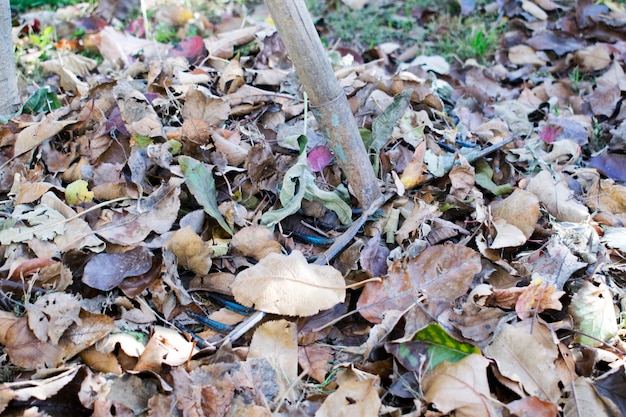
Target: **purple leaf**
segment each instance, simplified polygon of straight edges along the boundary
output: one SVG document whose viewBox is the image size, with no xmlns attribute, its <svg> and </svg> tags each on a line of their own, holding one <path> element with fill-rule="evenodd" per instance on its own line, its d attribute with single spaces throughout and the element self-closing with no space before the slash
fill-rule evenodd
<svg viewBox="0 0 626 417">
<path fill-rule="evenodd" d="M 334 157 L 330 150 L 327 146 L 316 146 L 309 152 L 307 158 L 312 168 L 313 172 L 319 172 L 321 171 L 332 162 Z"/>
<path fill-rule="evenodd" d="M 104 291 L 109 291 L 116 287 L 126 278 L 143 274 L 150 270 L 152 263 L 152 253 L 146 247 L 137 247 L 133 249 L 125 252 L 108 254 L 97 254 L 90 259 L 85 266 L 82 278 L 82 282 L 93 288 Z"/>
</svg>

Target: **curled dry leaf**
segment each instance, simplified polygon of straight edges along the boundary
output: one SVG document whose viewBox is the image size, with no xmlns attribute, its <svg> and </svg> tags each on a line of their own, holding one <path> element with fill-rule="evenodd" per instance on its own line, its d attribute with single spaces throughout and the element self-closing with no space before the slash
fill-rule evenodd
<svg viewBox="0 0 626 417">
<path fill-rule="evenodd" d="M 302 346 L 298 348 L 298 362 L 305 373 L 320 383 L 323 383 L 330 368 L 334 356 L 331 347 L 318 344 L 313 344 L 308 346 Z"/>
<path fill-rule="evenodd" d="M 233 254 L 241 255 L 247 257 L 251 257 L 259 261 L 271 253 L 281 254 L 281 246 L 275 239 L 274 235 L 268 228 L 257 225 L 252 225 L 239 230 L 233 237 L 231 243 L 231 250 Z"/>
<path fill-rule="evenodd" d="M 153 137 L 164 137 L 163 127 L 156 112 L 145 96 L 133 87 L 131 83 L 127 81 L 119 81 L 117 85 L 113 90 L 119 107 L 121 111 L 121 116 L 128 131 L 133 135 Z"/>
<path fill-rule="evenodd" d="M 248 153 L 248 148 L 243 145 L 239 132 L 235 131 L 231 131 L 224 129 L 211 129 L 211 138 L 217 151 L 222 153 L 225 157 L 229 165 L 236 167 L 241 166 L 246 160 Z"/>
<path fill-rule="evenodd" d="M 566 181 L 562 178 L 555 180 L 549 171 L 543 170 L 538 173 L 529 183 L 526 190 L 536 195 L 540 202 L 544 204 L 549 213 L 555 217 L 557 221 L 574 222 L 576 223 L 584 221 L 589 215 L 588 209 L 572 197 L 572 193 L 568 187 Z"/>
<path fill-rule="evenodd" d="M 507 247 L 514 247 L 523 245 L 526 241 L 525 237 L 519 229 L 513 225 L 508 223 L 503 218 L 496 218 L 493 222 L 493 226 L 496 231 L 496 236 L 492 243 L 489 247 L 492 249 L 499 249 Z"/>
<path fill-rule="evenodd" d="M 33 369 L 45 367 L 57 367 L 63 363 L 98 341 L 117 328 L 113 323 L 113 319 L 107 316 L 98 314 L 92 314 L 82 310 L 80 316 L 80 324 L 74 324 L 67 329 L 57 343 L 41 342 L 30 329 L 26 318 L 22 318 L 15 322 L 6 332 L 5 350 L 13 364 L 26 369 Z"/>
<path fill-rule="evenodd" d="M 69 120 L 59 121 L 54 118 L 59 117 L 59 113 L 52 112 L 41 121 L 25 128 L 18 134 L 14 146 L 14 155 L 18 156 L 31 150 L 40 145 L 46 140 L 56 135 L 70 125 L 77 121 Z"/>
<path fill-rule="evenodd" d="M 515 415 L 524 415 L 542 417 L 550 417 L 559 415 L 559 411 L 557 405 L 551 402 L 545 401 L 533 396 L 525 397 L 507 404 L 507 409 Z M 574 414 L 566 414 L 569 415 L 576 415 Z"/>
<path fill-rule="evenodd" d="M 136 371 L 142 371 L 151 370 L 158 372 L 162 365 L 177 366 L 182 364 L 189 360 L 194 351 L 194 343 L 188 341 L 177 331 L 159 326 L 155 326 L 153 334 L 144 349 L 134 369 Z"/>
<path fill-rule="evenodd" d="M 194 232 L 191 227 L 187 226 L 175 232 L 167 243 L 166 248 L 174 253 L 180 265 L 189 270 L 197 274 L 204 275 L 208 273 L 212 263 L 211 255 L 214 253 L 210 243 L 203 241 L 201 237 Z"/>
<path fill-rule="evenodd" d="M 97 223 L 97 234 L 110 242 L 127 246 L 131 246 L 143 241 L 152 232 L 162 234 L 170 230 L 177 217 L 181 202 L 179 197 L 183 180 L 179 178 L 172 177 L 168 182 L 157 189 L 148 197 L 141 200 L 140 204 L 130 207 L 121 214 L 115 211 L 105 212 L 101 217 L 101 221 Z"/>
<path fill-rule="evenodd" d="M 223 71 L 222 75 L 219 80 L 218 85 L 219 90 L 224 94 L 228 94 L 236 92 L 241 86 L 245 84 L 244 71 L 240 64 L 238 59 L 231 60 Z"/>
<path fill-rule="evenodd" d="M 199 89 L 194 88 L 187 92 L 185 104 L 182 109 L 182 115 L 186 121 L 189 120 L 204 121 L 211 125 L 218 125 L 228 118 L 230 111 L 230 105 L 221 98 L 209 97 Z M 191 129 L 186 130 L 191 131 Z"/>
<path fill-rule="evenodd" d="M 565 293 L 564 291 L 558 291 L 554 284 L 540 283 L 533 282 L 532 284 L 525 288 L 519 296 L 515 305 L 516 312 L 521 319 L 530 318 L 533 311 L 540 313 L 548 309 L 561 310 L 563 306 L 559 300 Z"/>
<path fill-rule="evenodd" d="M 258 264 L 240 273 L 236 278 L 231 287 L 237 302 L 250 307 L 254 305 L 256 309 L 264 312 L 282 315 L 297 316 L 310 316 L 344 301 L 346 292 L 343 278 L 340 272 L 332 266 L 308 264 L 302 252 L 294 251 L 289 255 L 271 254 L 262 259 Z"/>
<path fill-rule="evenodd" d="M 514 242 L 502 242 L 503 246 L 495 246 L 492 244 L 492 248 L 500 248 L 510 246 L 517 246 L 523 244 L 532 234 L 539 218 L 539 201 L 535 194 L 521 189 L 517 189 L 508 197 L 503 200 L 491 205 L 492 212 L 494 219 L 500 219 L 509 225 L 521 232 L 521 237 L 523 241 L 517 245 L 510 244 Z M 500 237 L 499 234 L 496 238 Z"/>
</svg>

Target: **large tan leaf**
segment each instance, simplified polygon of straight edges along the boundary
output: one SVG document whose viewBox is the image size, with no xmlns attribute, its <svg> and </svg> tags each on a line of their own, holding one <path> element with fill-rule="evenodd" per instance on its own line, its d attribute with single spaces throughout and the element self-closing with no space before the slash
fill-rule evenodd
<svg viewBox="0 0 626 417">
<path fill-rule="evenodd" d="M 453 411 L 455 417 L 494 417 L 500 415 L 494 407 L 494 402 L 490 397 L 490 391 L 486 371 L 489 361 L 479 354 L 471 354 L 460 361 L 453 363 L 445 362 L 435 368 L 423 381 L 424 396 L 426 401 L 433 404 L 438 410 L 447 414 Z"/>
<path fill-rule="evenodd" d="M 396 261 L 382 283 L 378 282 L 368 283 L 365 287 L 358 301 L 357 306 L 361 315 L 372 323 L 380 323 L 382 316 L 389 310 L 404 310 L 414 303 L 422 293 L 432 301 L 452 302 L 458 297 L 466 294 L 472 282 L 473 278 L 481 269 L 480 255 L 472 249 L 459 245 L 436 245 L 427 248 L 416 257 L 407 262 L 403 260 Z"/>
<path fill-rule="evenodd" d="M 585 417 L 589 416 L 600 417 L 609 417 L 602 399 L 598 394 L 589 380 L 583 377 L 578 377 L 570 386 L 565 388 L 569 391 L 569 396 L 563 407 L 564 415 L 570 417 Z"/>
<path fill-rule="evenodd" d="M 294 250 L 290 255 L 276 254 L 269 254 L 254 266 L 238 274 L 231 287 L 236 300 L 243 305 L 250 306 L 254 305 L 256 309 L 269 313 L 293 316 L 311 316 L 322 310 L 328 309 L 345 300 L 345 284 L 341 273 L 332 266 L 308 264 L 302 253 Z"/>
<path fill-rule="evenodd" d="M 277 382 L 283 392 L 290 398 L 295 399 L 295 392 L 289 389 L 298 376 L 298 353 L 297 330 L 296 324 L 285 320 L 268 321 L 261 325 L 255 332 L 250 343 L 249 351 L 247 359 L 258 359 L 265 358 L 276 372 L 277 378 Z"/>
<path fill-rule="evenodd" d="M 546 326 L 532 319 L 528 319 L 513 325 L 505 324 L 497 334 L 492 342 L 484 350 L 485 356 L 495 360 L 502 375 L 514 381 L 519 382 L 526 392 L 541 399 L 555 402 L 559 401 L 561 394 L 559 386 L 560 380 L 556 369 L 555 362 L 559 354 L 551 332 Z"/>
</svg>

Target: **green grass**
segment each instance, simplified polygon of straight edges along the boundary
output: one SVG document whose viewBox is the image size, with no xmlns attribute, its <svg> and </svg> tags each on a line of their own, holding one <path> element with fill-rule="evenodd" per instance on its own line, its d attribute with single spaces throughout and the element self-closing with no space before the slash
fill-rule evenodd
<svg viewBox="0 0 626 417">
<path fill-rule="evenodd" d="M 318 18 L 317 24 L 328 32 L 322 34 L 331 45 L 336 39 L 363 48 L 370 48 L 384 42 L 395 41 L 405 46 L 415 44 L 422 46 L 422 51 L 427 54 L 443 56 L 449 60 L 455 59 L 464 61 L 470 58 L 476 59 L 480 63 L 487 63 L 493 58 L 499 38 L 505 27 L 498 22 L 496 14 L 484 14 L 482 7 L 487 1 L 478 0 L 473 14 L 462 16 L 458 1 L 410 0 L 403 2 L 393 2 L 383 7 L 366 7 L 360 10 L 352 10 L 337 0 L 321 1 L 308 0 L 307 4 L 312 14 Z M 427 19 L 420 22 L 415 16 L 419 15 L 418 11 L 427 11 Z"/>
<path fill-rule="evenodd" d="M 320 2 L 310 2 L 310 12 L 316 16 L 324 16 L 321 23 L 329 29 L 329 36 L 345 42 L 353 42 L 361 46 L 369 48 L 381 43 L 391 41 L 403 41 L 416 38 L 412 32 L 417 28 L 410 14 L 410 10 L 418 4 L 417 0 L 408 0 L 402 5 L 398 4 L 377 8 L 366 8 L 359 10 L 353 10 L 338 2 L 326 2 L 326 7 Z"/>
<path fill-rule="evenodd" d="M 483 64 L 487 63 L 492 60 L 501 34 L 504 30 L 504 25 L 495 20 L 495 17 L 473 16 L 466 17 L 450 16 L 441 16 L 437 21 L 430 24 L 426 41 L 428 46 L 426 52 L 430 54 L 443 56 L 449 59 L 456 59 L 463 62 L 468 59 L 474 59 Z"/>
<path fill-rule="evenodd" d="M 40 8 L 44 8 L 54 10 L 60 7 L 63 7 L 80 3 L 87 1 L 92 3 L 96 0 L 11 0 L 10 3 L 11 9 L 18 13 L 20 13 L 32 9 Z"/>
</svg>

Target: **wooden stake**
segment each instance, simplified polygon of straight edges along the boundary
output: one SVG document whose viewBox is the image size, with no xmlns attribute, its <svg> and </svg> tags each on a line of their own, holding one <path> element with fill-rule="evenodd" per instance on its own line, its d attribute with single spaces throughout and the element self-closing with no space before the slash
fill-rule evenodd
<svg viewBox="0 0 626 417">
<path fill-rule="evenodd" d="M 361 207 L 366 209 L 382 197 L 381 191 L 346 97 L 337 80 L 305 4 L 303 0 L 265 0 L 268 8 L 294 65 L 297 74 L 309 97 L 312 110 L 324 135 L 328 137 L 331 148 Z"/>
</svg>

